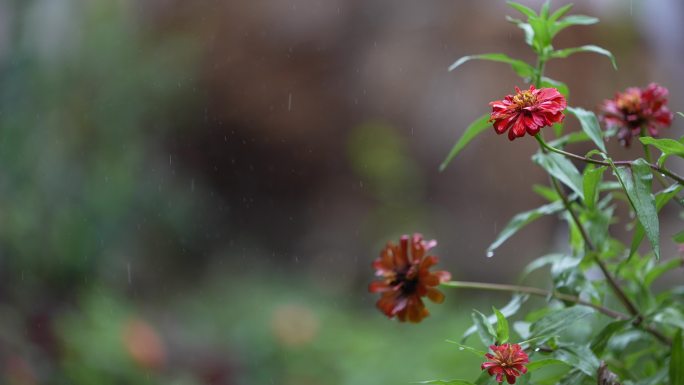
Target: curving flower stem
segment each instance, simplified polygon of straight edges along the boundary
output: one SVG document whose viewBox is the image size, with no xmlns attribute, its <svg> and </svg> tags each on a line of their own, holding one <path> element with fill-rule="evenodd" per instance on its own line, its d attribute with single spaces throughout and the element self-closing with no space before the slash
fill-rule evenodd
<svg viewBox="0 0 684 385">
<path fill-rule="evenodd" d="M 554 298 L 559 300 L 571 302 L 576 304 L 590 307 L 605 315 L 618 320 L 628 320 L 632 318 L 628 315 L 593 303 L 582 299 L 576 296 L 566 294 L 555 291 L 551 291 L 529 286 L 526 286 L 466 281 L 450 281 L 441 283 L 441 286 L 464 289 L 470 289 L 523 293 L 548 298 Z M 655 329 L 647 325 L 639 324 L 635 324 L 658 339 L 658 340 L 667 345 L 671 344 L 670 340 Z"/>
<path fill-rule="evenodd" d="M 609 271 L 606 265 L 600 259 L 596 253 L 596 248 L 590 238 L 579 218 L 572 208 L 571 204 L 556 178 L 551 177 L 553 186 L 563 203 L 566 210 L 572 218 L 589 250 L 593 255 L 595 261 L 601 270 L 610 286 L 618 298 L 629 312 L 631 314 L 637 318 L 638 322 L 641 322 L 642 318 L 637 308 L 627 296 Z M 540 144 L 543 152 L 554 148 L 546 144 L 542 137 L 538 133 L 535 137 Z"/>
<path fill-rule="evenodd" d="M 542 147 L 543 147 L 549 151 L 554 152 L 567 157 L 588 163 L 607 166 L 612 165 L 608 162 L 586 157 L 572 153 L 550 146 L 537 134 L 535 137 Z M 664 167 L 660 167 L 655 164 L 649 162 L 648 164 L 651 169 L 670 178 L 684 187 L 684 177 L 680 176 L 675 173 L 670 171 Z M 613 164 L 617 166 L 624 166 L 631 167 L 634 161 L 613 161 Z"/>
</svg>

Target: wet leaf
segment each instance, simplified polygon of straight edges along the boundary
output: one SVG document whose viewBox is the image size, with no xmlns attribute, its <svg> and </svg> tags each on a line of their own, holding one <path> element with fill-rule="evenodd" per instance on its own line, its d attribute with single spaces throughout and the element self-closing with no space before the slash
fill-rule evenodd
<svg viewBox="0 0 684 385">
<path fill-rule="evenodd" d="M 453 147 L 446 158 L 440 166 L 438 170 L 443 171 L 452 160 L 477 136 L 485 130 L 490 127 L 489 120 L 490 114 L 485 114 L 470 124 Z"/>
<path fill-rule="evenodd" d="M 617 70 L 617 64 L 614 55 L 609 51 L 601 47 L 594 45 L 586 45 L 582 46 L 558 50 L 551 53 L 550 58 L 565 58 L 573 54 L 583 52 L 591 52 L 606 56 L 610 59 L 613 68 Z"/>
<path fill-rule="evenodd" d="M 534 68 L 530 65 L 522 60 L 514 59 L 502 53 L 490 53 L 486 54 L 470 55 L 461 57 L 450 66 L 448 70 L 452 71 L 468 61 L 475 60 L 482 60 L 506 63 L 510 65 L 513 70 L 520 76 L 524 78 L 528 78 L 532 76 L 534 72 Z"/>
<path fill-rule="evenodd" d="M 593 112 L 580 108 L 568 107 L 567 110 L 575 116 L 579 121 L 583 130 L 592 140 L 601 151 L 606 152 L 606 150 L 603 138 L 603 132 L 600 127 L 599 122 L 596 116 Z"/>
</svg>

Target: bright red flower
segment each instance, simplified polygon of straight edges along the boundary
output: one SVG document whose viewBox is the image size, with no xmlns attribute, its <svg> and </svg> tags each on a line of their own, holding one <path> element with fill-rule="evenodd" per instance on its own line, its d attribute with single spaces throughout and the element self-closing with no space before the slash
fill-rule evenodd
<svg viewBox="0 0 684 385">
<path fill-rule="evenodd" d="M 380 281 L 374 281 L 369 286 L 369 291 L 373 293 L 378 292 L 382 295 L 375 305 L 389 318 L 397 317 L 401 321 L 419 322 L 429 314 L 421 297 L 427 296 L 433 302 L 440 303 L 444 302 L 444 294 L 435 288 L 438 284 L 451 280 L 450 272 L 442 271 L 430 272 L 429 268 L 439 262 L 436 256 L 426 255 L 429 249 L 436 245 L 436 241 L 424 241 L 420 234 L 415 234 L 411 237 L 405 235 L 401 237 L 399 246 L 389 242 L 372 265 L 376 270 L 376 276 L 382 277 Z"/>
<path fill-rule="evenodd" d="M 564 119 L 563 111 L 568 106 L 565 97 L 554 88 L 543 88 L 537 89 L 532 85 L 529 90 L 522 91 L 516 86 L 516 95 L 507 95 L 504 99 L 488 103 L 493 107 L 490 119 L 497 134 L 502 134 L 508 130 L 508 137 L 511 141 L 518 137 L 522 137 L 527 133 L 533 136 L 537 134 L 541 128 L 560 122 Z"/>
<path fill-rule="evenodd" d="M 629 147 L 632 139 L 646 133 L 651 136 L 657 136 L 659 127 L 668 127 L 672 124 L 673 115 L 669 110 L 667 106 L 669 92 L 666 88 L 652 82 L 645 88 L 630 87 L 622 93 L 617 93 L 613 99 L 605 100 L 601 108 L 603 113 L 601 118 L 609 129 L 618 128 L 618 138 L 625 147 Z"/>
<path fill-rule="evenodd" d="M 484 362 L 481 366 L 482 371 L 486 369 L 490 375 L 496 375 L 496 382 L 502 383 L 504 374 L 508 383 L 513 385 L 516 381 L 516 377 L 526 373 L 527 369 L 524 365 L 529 362 L 528 356 L 518 344 L 503 344 L 499 346 L 491 344 L 490 348 L 494 354 L 488 353 L 484 356 L 490 361 Z"/>
</svg>

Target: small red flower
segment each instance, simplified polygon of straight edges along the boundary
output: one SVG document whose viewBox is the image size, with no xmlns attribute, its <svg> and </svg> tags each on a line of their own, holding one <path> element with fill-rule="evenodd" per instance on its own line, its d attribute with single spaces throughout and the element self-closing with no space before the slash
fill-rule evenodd
<svg viewBox="0 0 684 385">
<path fill-rule="evenodd" d="M 560 122 L 564 119 L 563 111 L 568 106 L 565 97 L 554 88 L 543 88 L 537 89 L 532 85 L 529 90 L 522 91 L 516 86 L 516 95 L 508 95 L 502 100 L 494 101 L 489 103 L 492 108 L 490 119 L 497 134 L 502 134 L 508 130 L 508 137 L 511 141 L 518 137 L 522 137 L 527 133 L 533 136 L 537 134 L 541 128 Z"/>
<path fill-rule="evenodd" d="M 436 241 L 424 241 L 420 234 L 415 234 L 411 237 L 405 235 L 401 237 L 399 246 L 389 242 L 372 265 L 376 270 L 376 276 L 381 277 L 381 281 L 374 281 L 369 286 L 369 291 L 373 293 L 380 292 L 381 296 L 376 305 L 387 317 L 392 318 L 396 316 L 401 322 L 408 321 L 418 323 L 429 314 L 421 297 L 427 296 L 433 302 L 442 304 L 445 295 L 434 287 L 451 279 L 450 273 L 443 271 L 430 272 L 429 268 L 439 262 L 436 256 L 426 255 L 429 249 L 436 245 Z"/>
<path fill-rule="evenodd" d="M 651 136 L 657 136 L 659 127 L 668 127 L 672 124 L 673 115 L 667 107 L 668 89 L 652 82 L 645 88 L 630 87 L 622 93 L 617 93 L 613 99 L 605 100 L 601 107 L 603 113 L 601 117 L 608 129 L 618 128 L 617 137 L 626 148 L 630 146 L 632 138 L 647 133 Z"/>
<path fill-rule="evenodd" d="M 524 365 L 529 362 L 528 356 L 518 344 L 503 344 L 499 346 L 491 344 L 490 348 L 494 354 L 488 353 L 484 356 L 490 361 L 484 362 L 481 366 L 482 371 L 486 369 L 490 375 L 496 375 L 496 381 L 502 383 L 504 374 L 508 383 L 513 385 L 516 381 L 516 377 L 526 373 L 527 369 Z"/>
</svg>

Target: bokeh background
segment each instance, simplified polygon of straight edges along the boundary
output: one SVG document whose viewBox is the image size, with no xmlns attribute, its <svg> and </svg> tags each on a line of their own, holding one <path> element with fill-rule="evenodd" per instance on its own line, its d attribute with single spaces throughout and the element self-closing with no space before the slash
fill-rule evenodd
<svg viewBox="0 0 684 385">
<path fill-rule="evenodd" d="M 385 242 L 416 231 L 440 241 L 436 252 L 456 279 L 514 282 L 524 263 L 563 244 L 563 226 L 551 218 L 538 221 L 502 247 L 492 259 L 483 252 L 512 215 L 543 203 L 527 186 L 545 181 L 542 171 L 528 161 L 537 143 L 482 134 L 443 174 L 436 169 L 467 124 L 488 110 L 487 102 L 511 92 L 520 82 L 508 67 L 493 63 L 469 63 L 451 74 L 446 67 L 463 54 L 498 52 L 533 60 L 519 30 L 503 18 L 514 13 L 501 1 L 429 0 L 1 0 L 0 5 L 0 379 L 6 384 L 402 384 L 431 378 L 475 378 L 480 362 L 443 341 L 458 338 L 467 326 L 470 309 L 504 305 L 508 297 L 449 291 L 445 305 L 431 307 L 432 316 L 417 326 L 390 322 L 374 309 L 374 297 L 366 292 L 371 262 Z M 568 29 L 558 36 L 557 48 L 593 43 L 614 51 L 620 68 L 615 72 L 604 57 L 583 53 L 547 65 L 549 76 L 569 83 L 571 104 L 592 109 L 617 91 L 655 81 L 670 88 L 672 110 L 684 110 L 684 78 L 680 74 L 684 50 L 684 3 L 678 0 L 577 0 L 574 12 L 599 16 L 601 24 Z M 617 159 L 638 156 L 638 148 L 626 150 L 612 143 L 609 149 Z M 681 119 L 664 136 L 681 137 Z M 537 9 L 541 1 L 521 1 Z"/>
</svg>

